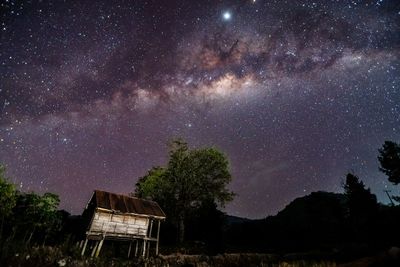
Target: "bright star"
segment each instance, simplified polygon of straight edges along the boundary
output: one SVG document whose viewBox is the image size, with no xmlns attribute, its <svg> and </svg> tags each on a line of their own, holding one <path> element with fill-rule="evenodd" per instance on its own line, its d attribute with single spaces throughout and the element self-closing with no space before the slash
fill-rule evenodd
<svg viewBox="0 0 400 267">
<path fill-rule="evenodd" d="M 223 14 L 223 19 L 227 21 L 231 19 L 232 18 L 232 14 L 228 11 L 225 11 Z"/>
</svg>

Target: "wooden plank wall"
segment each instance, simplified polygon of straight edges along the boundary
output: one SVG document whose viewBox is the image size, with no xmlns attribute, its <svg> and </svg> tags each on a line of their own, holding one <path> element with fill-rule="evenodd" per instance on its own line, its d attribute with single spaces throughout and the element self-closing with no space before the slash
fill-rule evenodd
<svg viewBox="0 0 400 267">
<path fill-rule="evenodd" d="M 137 217 L 132 215 L 114 214 L 104 212 L 100 211 L 96 211 L 89 231 L 94 232 L 100 232 L 112 234 L 127 235 L 133 235 L 146 236 L 148 230 L 149 224 L 149 218 Z"/>
</svg>

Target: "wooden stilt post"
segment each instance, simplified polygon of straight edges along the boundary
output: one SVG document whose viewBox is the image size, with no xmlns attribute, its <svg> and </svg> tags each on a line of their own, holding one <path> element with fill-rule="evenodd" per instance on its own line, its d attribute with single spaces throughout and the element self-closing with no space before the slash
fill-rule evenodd
<svg viewBox="0 0 400 267">
<path fill-rule="evenodd" d="M 159 238 L 160 230 L 161 222 L 162 221 L 158 220 L 158 225 L 157 234 L 156 249 L 156 255 L 160 254 L 159 253 Z"/>
<path fill-rule="evenodd" d="M 97 250 L 95 254 L 95 257 L 98 257 L 101 249 L 104 242 L 104 236 L 103 239 L 102 238 L 100 242 L 99 242 Z"/>
<path fill-rule="evenodd" d="M 146 240 L 143 240 L 143 251 L 142 256 L 145 257 L 146 255 Z"/>
<path fill-rule="evenodd" d="M 151 241 L 147 242 L 147 249 L 146 258 L 148 258 L 149 257 L 150 249 L 151 242 L 149 242 Z"/>
<path fill-rule="evenodd" d="M 128 256 L 128 260 L 130 257 L 131 249 L 132 245 L 132 241 L 130 241 L 129 243 Z"/>
<path fill-rule="evenodd" d="M 149 237 L 151 238 L 152 234 L 153 224 L 153 219 L 151 219 L 150 228 L 150 230 L 148 236 Z"/>
<path fill-rule="evenodd" d="M 135 257 L 137 257 L 138 251 L 138 241 L 136 238 L 135 243 Z"/>
<path fill-rule="evenodd" d="M 93 248 L 91 255 L 91 257 L 94 257 L 97 247 L 99 243 L 99 241 L 94 241 L 96 242 Z"/>
<path fill-rule="evenodd" d="M 85 239 L 85 240 L 81 254 L 83 256 L 85 252 L 86 247 L 88 242 L 88 239 Z"/>
</svg>

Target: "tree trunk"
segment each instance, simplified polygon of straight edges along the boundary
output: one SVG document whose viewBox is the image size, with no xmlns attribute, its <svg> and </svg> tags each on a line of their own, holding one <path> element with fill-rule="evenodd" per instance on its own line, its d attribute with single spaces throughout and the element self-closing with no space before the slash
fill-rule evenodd
<svg viewBox="0 0 400 267">
<path fill-rule="evenodd" d="M 185 227 L 184 214 L 182 214 L 184 213 L 180 214 L 179 218 L 178 235 L 178 241 L 181 245 L 184 241 L 185 231 Z"/>
<path fill-rule="evenodd" d="M 30 234 L 30 235 L 27 241 L 26 240 L 26 245 L 29 245 L 32 238 L 36 229 L 36 227 L 34 227 L 31 233 Z"/>
<path fill-rule="evenodd" d="M 1 218 L 0 233 L 0 242 L 2 242 L 3 227 L 4 225 L 4 216 L 3 214 Z"/>
<path fill-rule="evenodd" d="M 16 232 L 16 227 L 15 225 L 12 229 L 12 231 L 11 235 L 7 238 L 6 242 L 12 242 L 15 236 Z"/>
<path fill-rule="evenodd" d="M 43 244 L 42 242 L 42 247 L 45 247 L 45 245 L 48 235 L 48 233 L 46 233 L 44 237 Z"/>
<path fill-rule="evenodd" d="M 3 229 L 4 221 L 4 214 L 1 219 L 0 234 L 0 260 L 3 256 L 3 254 L 4 252 L 3 253 L 4 247 L 3 249 L 4 244 L 2 238 Z"/>
</svg>

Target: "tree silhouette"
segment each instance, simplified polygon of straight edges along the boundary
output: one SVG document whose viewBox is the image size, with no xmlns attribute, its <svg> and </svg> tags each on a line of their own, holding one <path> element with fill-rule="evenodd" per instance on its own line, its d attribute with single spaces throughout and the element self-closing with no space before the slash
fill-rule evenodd
<svg viewBox="0 0 400 267">
<path fill-rule="evenodd" d="M 59 198 L 57 195 L 50 193 L 46 193 L 41 196 L 33 192 L 27 193 L 23 193 L 19 192 L 17 196 L 17 203 L 14 210 L 14 220 L 13 224 L 14 232 L 24 233 L 22 239 L 26 244 L 30 244 L 32 240 L 39 241 L 33 237 L 41 237 L 42 244 L 43 242 L 44 244 L 48 236 L 60 230 L 59 228 L 61 217 L 61 215 L 58 211 L 58 206 L 60 202 Z"/>
<path fill-rule="evenodd" d="M 5 167 L 2 165 L 0 165 L 0 242 L 2 242 L 2 238 L 5 219 L 12 214 L 13 209 L 16 204 L 16 192 L 15 185 L 12 185 L 14 184 L 8 182 L 5 176 Z"/>
<path fill-rule="evenodd" d="M 175 140 L 172 143 L 169 155 L 169 160 L 166 168 L 157 167 L 150 170 L 146 176 L 142 177 L 136 185 L 135 194 L 140 197 L 150 197 L 158 202 L 166 210 L 167 216 L 174 221 L 178 229 L 178 238 L 179 242 L 183 242 L 185 233 L 185 222 L 189 213 L 203 206 L 203 204 L 212 202 L 223 206 L 227 202 L 233 200 L 233 193 L 229 191 L 226 187 L 231 180 L 231 176 L 228 169 L 228 161 L 225 155 L 221 152 L 214 148 L 189 149 L 187 143 L 181 140 Z"/>
<path fill-rule="evenodd" d="M 344 186 L 345 194 L 347 198 L 348 216 L 353 232 L 356 238 L 366 238 L 372 227 L 378 208 L 377 199 L 375 195 L 371 193 L 369 188 L 367 189 L 364 184 L 356 175 L 350 173 L 346 175 L 346 180 Z"/>
<path fill-rule="evenodd" d="M 385 142 L 382 147 L 379 151 L 380 155 L 378 157 L 381 166 L 379 169 L 388 176 L 388 180 L 392 183 L 396 185 L 400 183 L 400 145 L 394 142 L 390 141 L 385 141 Z"/>
</svg>

